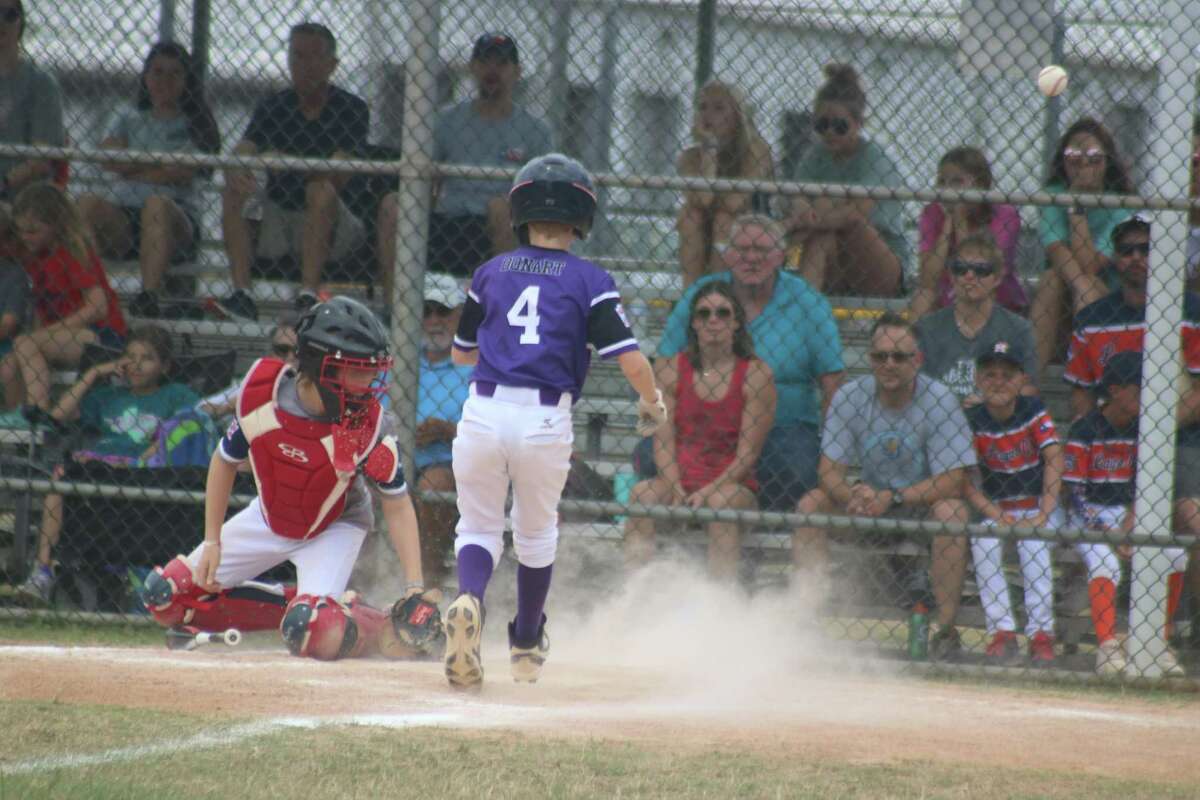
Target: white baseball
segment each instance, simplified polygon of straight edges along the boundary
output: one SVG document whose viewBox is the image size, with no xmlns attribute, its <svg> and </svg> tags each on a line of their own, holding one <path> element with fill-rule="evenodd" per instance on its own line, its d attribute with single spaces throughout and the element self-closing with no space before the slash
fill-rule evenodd
<svg viewBox="0 0 1200 800">
<path fill-rule="evenodd" d="M 1047 97 L 1056 97 L 1064 92 L 1068 84 L 1068 74 L 1060 65 L 1050 65 L 1041 69 L 1037 77 L 1037 86 L 1041 93 Z"/>
</svg>

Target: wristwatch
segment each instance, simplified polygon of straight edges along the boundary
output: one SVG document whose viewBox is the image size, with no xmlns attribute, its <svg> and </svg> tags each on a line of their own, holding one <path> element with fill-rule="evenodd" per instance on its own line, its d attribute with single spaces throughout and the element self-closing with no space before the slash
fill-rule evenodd
<svg viewBox="0 0 1200 800">
<path fill-rule="evenodd" d="M 892 495 L 890 503 L 890 508 L 893 510 L 901 508 L 904 504 L 903 492 L 899 490 L 892 490 Z"/>
</svg>

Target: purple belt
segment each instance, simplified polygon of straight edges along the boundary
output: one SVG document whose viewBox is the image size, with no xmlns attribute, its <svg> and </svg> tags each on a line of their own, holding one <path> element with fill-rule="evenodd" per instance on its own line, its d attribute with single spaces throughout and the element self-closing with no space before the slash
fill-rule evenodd
<svg viewBox="0 0 1200 800">
<path fill-rule="evenodd" d="M 564 393 L 558 390 L 542 387 L 537 388 L 539 395 L 539 401 L 542 406 L 551 407 L 558 407 L 561 398 Z M 498 387 L 496 382 L 481 380 L 475 380 L 473 383 L 477 395 L 490 398 L 494 396 Z"/>
</svg>

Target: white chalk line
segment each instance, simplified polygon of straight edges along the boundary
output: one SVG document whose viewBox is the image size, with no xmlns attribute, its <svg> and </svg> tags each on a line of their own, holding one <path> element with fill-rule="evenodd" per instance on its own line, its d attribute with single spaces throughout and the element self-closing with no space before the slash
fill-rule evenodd
<svg viewBox="0 0 1200 800">
<path fill-rule="evenodd" d="M 0 766 L 0 775 L 8 776 L 93 766 L 105 766 L 121 762 L 174 754 L 181 751 L 191 752 L 198 749 L 228 746 L 290 728 L 316 729 L 322 727 L 362 725 L 395 728 L 446 725 L 453 725 L 461 721 L 459 715 L 443 713 L 394 715 L 375 714 L 325 718 L 305 717 L 282 717 L 203 732 L 190 737 L 173 739 L 156 743 L 118 748 L 91 754 L 70 754 L 38 758 Z"/>
</svg>

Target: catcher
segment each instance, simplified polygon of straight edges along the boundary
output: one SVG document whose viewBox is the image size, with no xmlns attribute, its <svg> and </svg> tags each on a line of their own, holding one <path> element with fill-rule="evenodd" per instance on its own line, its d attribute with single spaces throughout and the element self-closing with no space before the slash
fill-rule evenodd
<svg viewBox="0 0 1200 800">
<path fill-rule="evenodd" d="M 147 577 L 143 596 L 158 623 L 202 631 L 279 629 L 291 654 L 327 660 L 380 653 L 395 658 L 439 657 L 444 639 L 436 594 L 424 592 L 416 517 L 393 435 L 395 419 L 379 405 L 391 363 L 385 331 L 373 314 L 356 300 L 339 296 L 311 308 L 297 323 L 299 371 L 276 358 L 260 358 L 247 373 L 237 398 L 236 417 L 210 461 L 206 490 L 204 540 L 188 557 L 179 556 Z M 368 484 L 379 494 L 388 534 L 404 566 L 406 585 L 403 597 L 387 612 L 367 605 L 345 589 L 362 544 L 374 521 Z M 248 458 L 259 494 L 243 511 L 224 522 L 236 471 Z M 296 587 L 260 583 L 249 580 L 286 560 L 296 565 Z"/>
</svg>

